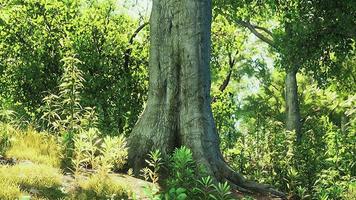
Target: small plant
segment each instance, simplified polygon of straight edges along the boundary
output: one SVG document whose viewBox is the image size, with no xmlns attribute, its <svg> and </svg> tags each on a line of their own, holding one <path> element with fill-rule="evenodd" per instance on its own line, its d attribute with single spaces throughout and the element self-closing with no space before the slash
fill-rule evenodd
<svg viewBox="0 0 356 200">
<path fill-rule="evenodd" d="M 170 170 L 170 175 L 167 181 L 168 190 L 162 196 L 163 199 L 186 199 L 209 200 L 229 200 L 233 199 L 231 195 L 230 188 L 227 182 L 223 183 L 214 184 L 212 177 L 208 176 L 201 178 L 201 175 L 206 173 L 203 167 L 195 164 L 191 150 L 185 147 L 180 148 L 176 149 L 170 158 L 169 162 Z"/>
<path fill-rule="evenodd" d="M 141 171 L 142 175 L 145 179 L 145 180 L 149 180 L 153 182 L 154 184 L 158 183 L 159 177 L 159 171 L 163 162 L 162 163 L 161 152 L 158 150 L 154 150 L 156 151 L 151 151 L 149 154 L 149 159 L 146 159 L 145 161 L 148 165 L 148 167 L 142 169 Z"/>
<path fill-rule="evenodd" d="M 96 155 L 98 148 L 98 146 L 101 140 L 99 137 L 99 131 L 96 129 L 92 128 L 87 131 L 83 131 L 74 138 L 74 157 L 72 160 L 74 166 L 75 172 L 77 175 L 81 172 L 83 168 L 88 168 L 89 165 L 92 168 L 97 168 L 97 160 Z"/>
<path fill-rule="evenodd" d="M 226 182 L 222 183 L 218 183 L 217 185 L 214 185 L 215 190 L 214 193 L 215 194 L 210 194 L 210 197 L 214 200 L 233 200 L 232 195 L 231 197 L 230 185 Z"/>
<path fill-rule="evenodd" d="M 201 178 L 201 180 L 198 180 L 198 185 L 194 188 L 193 189 L 194 196 L 196 196 L 198 200 L 205 200 L 210 198 L 210 196 L 209 195 L 213 193 L 214 189 L 214 185 L 211 177 L 210 176 L 208 176 L 206 177 Z"/>
<path fill-rule="evenodd" d="M 144 192 L 148 199 L 153 200 L 161 200 L 162 198 L 162 194 L 161 196 L 159 188 L 155 185 L 153 186 L 145 186 L 144 188 Z"/>
<path fill-rule="evenodd" d="M 124 136 L 112 137 L 107 136 L 102 140 L 100 137 L 101 134 L 98 129 L 94 128 L 89 128 L 89 130 L 80 132 L 74 139 L 74 157 L 72 161 L 74 165 L 76 174 L 78 174 L 86 168 L 91 168 L 99 171 L 104 174 L 108 173 L 115 168 L 119 169 L 123 167 L 126 162 L 127 156 L 127 152 L 126 141 Z"/>
<path fill-rule="evenodd" d="M 194 162 L 192 153 L 189 149 L 185 147 L 181 147 L 181 148 L 175 150 L 173 154 L 170 159 L 170 163 L 169 163 L 171 174 L 170 172 L 170 177 L 167 182 L 168 186 L 174 188 L 178 188 L 180 187 L 185 188 L 189 188 L 195 184 L 193 180 L 196 180 L 198 177 L 196 171 L 194 170 L 196 167 Z"/>
<path fill-rule="evenodd" d="M 183 200 L 188 199 L 187 196 L 188 198 L 187 193 L 186 195 L 187 190 L 183 188 L 172 188 L 168 191 L 169 192 L 165 194 L 164 197 L 165 200 Z"/>
<path fill-rule="evenodd" d="M 64 72 L 60 80 L 59 91 L 59 95 L 51 94 L 43 99 L 45 104 L 43 108 L 44 112 L 43 116 L 41 118 L 46 122 L 48 127 L 52 130 L 58 131 L 60 132 L 64 131 L 73 133 L 78 131 L 80 127 L 80 122 L 83 117 L 83 109 L 80 103 L 81 98 L 80 96 L 80 92 L 82 89 L 84 80 L 82 76 L 82 72 L 78 69 L 77 65 L 82 62 L 76 58 L 72 56 L 68 56 L 60 60 L 64 63 L 63 66 Z"/>
</svg>

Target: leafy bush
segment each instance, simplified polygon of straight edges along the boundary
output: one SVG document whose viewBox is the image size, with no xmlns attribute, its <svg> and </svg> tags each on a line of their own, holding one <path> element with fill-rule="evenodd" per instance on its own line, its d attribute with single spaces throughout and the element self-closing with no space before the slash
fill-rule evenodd
<svg viewBox="0 0 356 200">
<path fill-rule="evenodd" d="M 170 187 L 174 187 L 178 188 L 179 187 L 187 189 L 194 185 L 195 179 L 197 179 L 197 173 L 195 164 L 192 153 L 189 148 L 184 147 L 182 147 L 175 150 L 170 159 L 169 166 L 170 173 L 170 177 L 167 181 L 167 185 Z"/>
<path fill-rule="evenodd" d="M 165 189 L 160 195 L 157 188 L 146 188 L 147 192 L 151 199 L 180 200 L 188 199 L 215 200 L 231 200 L 232 198 L 230 190 L 230 187 L 227 182 L 214 185 L 213 180 L 210 176 L 200 178 L 204 171 L 194 162 L 192 153 L 190 149 L 183 146 L 174 151 L 167 163 L 162 162 L 161 153 L 157 150 L 149 152 L 149 159 L 145 162 L 150 166 L 143 169 L 142 171 L 146 180 L 150 180 L 154 183 L 157 183 L 159 178 L 159 170 L 163 164 L 168 164 L 169 176 L 166 181 Z"/>
<path fill-rule="evenodd" d="M 353 181 L 349 183 L 347 190 L 344 195 L 344 198 L 347 200 L 351 200 L 356 199 L 356 180 L 353 180 Z"/>
<path fill-rule="evenodd" d="M 98 129 L 91 128 L 87 131 L 81 131 L 74 139 L 74 154 L 73 163 L 75 167 L 75 171 L 79 173 L 83 168 L 90 168 L 101 171 L 106 173 L 116 168 L 121 168 L 125 164 L 127 157 L 127 150 L 125 138 L 122 136 L 111 137 L 107 136 L 102 140 L 100 137 L 101 134 Z"/>
</svg>

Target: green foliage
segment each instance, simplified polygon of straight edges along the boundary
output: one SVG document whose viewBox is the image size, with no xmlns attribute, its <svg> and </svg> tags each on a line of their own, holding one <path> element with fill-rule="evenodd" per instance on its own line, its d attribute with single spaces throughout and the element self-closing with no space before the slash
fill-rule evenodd
<svg viewBox="0 0 356 200">
<path fill-rule="evenodd" d="M 187 199 L 186 189 L 182 188 L 172 188 L 168 191 L 169 192 L 165 194 L 164 197 L 165 200 L 183 200 Z"/>
<path fill-rule="evenodd" d="M 148 167 L 146 167 L 141 170 L 142 176 L 143 176 L 145 180 L 150 180 L 152 183 L 157 184 L 159 180 L 159 174 L 161 167 L 162 163 L 163 165 L 161 154 L 162 153 L 158 150 L 154 150 L 156 151 L 151 151 L 148 156 L 149 156 L 149 159 L 146 159 L 145 161 L 148 165 Z"/>
<path fill-rule="evenodd" d="M 6 124 L 0 123 L 0 157 L 4 156 L 5 152 L 7 151 L 11 144 L 11 134 L 15 131 L 10 125 Z"/>
<path fill-rule="evenodd" d="M 50 94 L 50 95 L 44 98 L 45 106 L 43 106 L 44 113 L 41 118 L 47 123 L 49 130 L 60 132 L 65 132 L 68 134 L 74 134 L 78 132 L 82 129 L 90 128 L 95 126 L 96 122 L 96 118 L 94 109 L 89 107 L 82 108 L 81 103 L 81 91 L 83 88 L 83 84 L 84 80 L 82 75 L 82 71 L 78 69 L 77 65 L 81 63 L 81 61 L 73 57 L 69 56 L 62 59 L 63 62 L 64 72 L 60 80 L 59 91 L 59 95 Z M 70 138 L 74 136 L 68 136 Z"/>
<path fill-rule="evenodd" d="M 1 3 L 0 28 L 0 102 L 7 102 L 9 110 L 13 110 L 24 120 L 37 123 L 43 114 L 43 108 L 49 105 L 42 99 L 53 101 L 59 97 L 59 85 L 67 88 L 65 96 L 72 95 L 70 80 L 58 79 L 61 77 L 74 78 L 69 66 L 62 68 L 63 60 L 67 65 L 75 62 L 76 68 L 81 71 L 81 76 L 87 82 L 79 84 L 75 84 L 75 88 L 83 86 L 80 99 L 70 98 L 65 104 L 70 107 L 74 100 L 79 100 L 83 108 L 89 107 L 96 108 L 98 127 L 106 133 L 128 133 L 131 129 L 142 109 L 143 102 L 146 98 L 147 83 L 148 33 L 144 28 L 130 45 L 129 41 L 139 22 L 121 12 L 121 3 L 117 4 L 109 0 L 101 1 L 79 1 L 75 0 L 63 1 L 55 0 L 45 1 L 29 0 L 25 2 L 15 1 L 8 1 Z M 46 120 L 51 123 L 39 124 L 42 128 L 68 126 L 76 126 L 77 119 L 73 115 L 74 121 L 60 115 L 59 111 L 60 107 L 54 106 L 50 109 L 46 109 L 47 113 Z M 125 65 L 125 50 L 130 48 L 129 64 Z M 52 124 L 60 118 L 67 123 L 61 124 Z M 66 107 L 67 111 L 73 112 L 73 108 Z M 56 96 L 48 96 L 48 94 L 56 94 Z"/>
<path fill-rule="evenodd" d="M 179 187 L 183 188 L 188 189 L 194 184 L 194 181 L 197 176 L 196 167 L 191 150 L 186 147 L 183 146 L 183 147 L 176 149 L 172 155 L 169 163 L 170 177 L 167 181 L 167 185 L 170 187 Z"/>
<path fill-rule="evenodd" d="M 231 196 L 230 185 L 226 182 L 224 183 L 218 183 L 218 185 L 214 185 L 215 191 L 215 193 L 208 195 L 214 200 L 232 200 L 233 198 Z"/>
<path fill-rule="evenodd" d="M 197 182 L 198 183 L 193 189 L 194 198 L 198 200 L 233 200 L 230 185 L 226 182 L 222 183 L 214 184 L 212 178 L 209 176 L 206 177 L 202 177 L 200 181 L 199 179 Z"/>
<path fill-rule="evenodd" d="M 76 135 L 74 139 L 74 157 L 72 161 L 73 162 L 75 171 L 77 175 L 85 169 L 90 168 L 97 170 L 105 174 L 109 172 L 114 169 L 121 169 L 126 162 L 127 156 L 127 152 L 126 141 L 123 135 L 119 136 L 112 137 L 106 136 L 103 140 L 100 138 L 101 134 L 98 129 L 91 128 L 87 131 L 83 131 Z"/>
<path fill-rule="evenodd" d="M 346 95 L 341 91 L 335 91 L 332 87 L 321 90 L 313 80 L 304 76 L 298 77 L 302 93 L 300 94 L 301 108 L 303 120 L 303 136 L 300 145 L 295 142 L 295 133 L 284 131 L 283 102 L 283 88 L 281 84 L 283 77 L 277 72 L 266 75 L 272 79 L 264 79 L 258 93 L 248 96 L 243 107 L 234 112 L 240 113 L 238 130 L 240 134 L 234 147 L 224 152 L 225 156 L 235 169 L 243 173 L 249 178 L 273 185 L 295 197 L 308 199 L 309 198 L 318 199 L 323 198 L 340 199 L 347 190 L 354 176 L 355 164 L 352 154 L 354 148 L 353 143 L 355 137 L 354 110 L 354 95 Z"/>
<path fill-rule="evenodd" d="M 202 177 L 201 180 L 198 180 L 198 184 L 195 188 L 194 186 L 193 192 L 198 198 L 200 200 L 206 200 L 212 197 L 210 196 L 213 192 L 215 188 L 214 188 L 215 186 L 211 177 L 209 176 L 206 177 Z"/>
<path fill-rule="evenodd" d="M 169 176 L 164 184 L 165 190 L 160 193 L 157 187 L 146 187 L 146 194 L 152 199 L 162 199 L 169 200 L 173 199 L 180 200 L 188 199 L 221 200 L 231 200 L 232 198 L 230 188 L 227 182 L 223 183 L 214 184 L 213 180 L 210 176 L 199 178 L 204 173 L 194 162 L 192 153 L 190 149 L 183 146 L 184 147 L 177 148 L 170 157 L 167 164 L 162 162 L 161 154 L 159 150 L 152 151 L 149 155 L 150 159 L 146 161 L 149 166 L 142 170 L 144 178 L 147 180 L 151 180 L 154 184 L 157 184 L 159 177 L 159 170 L 164 163 L 168 166 Z"/>
</svg>

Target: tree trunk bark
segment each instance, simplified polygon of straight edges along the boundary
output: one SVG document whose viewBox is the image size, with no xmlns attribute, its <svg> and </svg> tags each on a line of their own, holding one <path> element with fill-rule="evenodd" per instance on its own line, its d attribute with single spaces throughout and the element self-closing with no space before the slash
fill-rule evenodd
<svg viewBox="0 0 356 200">
<path fill-rule="evenodd" d="M 295 131 L 296 135 L 296 139 L 297 143 L 300 143 L 302 138 L 301 131 L 301 126 L 300 119 L 301 119 L 299 107 L 298 94 L 298 89 L 297 82 L 296 78 L 297 70 L 293 69 L 287 71 L 285 86 L 286 94 L 286 115 L 287 113 L 286 122 L 286 129 L 290 131 Z"/>
<path fill-rule="evenodd" d="M 197 163 L 204 166 L 209 174 L 219 180 L 228 180 L 246 189 L 262 192 L 274 192 L 267 186 L 246 181 L 243 177 L 237 174 L 226 165 L 219 148 L 219 139 L 214 122 L 210 104 L 210 71 L 209 67 L 210 59 L 210 35 L 212 14 L 211 13 L 211 0 L 154 0 L 150 21 L 150 43 L 149 80 L 148 101 L 144 111 L 130 135 L 128 143 L 129 147 L 128 164 L 136 173 L 145 165 L 144 160 L 150 151 L 157 149 L 164 155 L 171 154 L 175 147 L 184 146 L 190 148 Z"/>
</svg>

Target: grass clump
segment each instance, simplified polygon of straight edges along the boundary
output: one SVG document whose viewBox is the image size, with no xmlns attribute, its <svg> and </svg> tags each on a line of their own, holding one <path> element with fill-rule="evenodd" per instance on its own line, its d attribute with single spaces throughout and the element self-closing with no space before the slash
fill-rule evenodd
<svg viewBox="0 0 356 200">
<path fill-rule="evenodd" d="M 59 188 L 61 187 L 62 176 L 59 169 L 54 168 L 47 165 L 30 163 L 22 163 L 12 166 L 0 166 L 0 185 L 2 186 L 0 190 L 0 199 L 17 199 L 21 195 L 28 193 L 35 193 L 34 196 L 44 196 L 50 199 L 55 199 L 59 196 L 63 196 Z"/>
<path fill-rule="evenodd" d="M 60 159 L 61 149 L 60 145 L 56 142 L 56 137 L 45 133 L 39 133 L 31 128 L 23 132 L 19 131 L 13 133 L 13 138 L 11 142 L 11 146 L 5 153 L 6 157 L 13 157 L 19 160 L 29 160 L 36 163 L 41 164 L 45 164 L 50 166 L 57 167 L 60 165 Z"/>
<path fill-rule="evenodd" d="M 0 199 L 5 200 L 10 200 L 17 199 L 21 194 L 20 188 L 17 184 L 10 182 L 2 177 L 0 177 Z"/>
<path fill-rule="evenodd" d="M 79 188 L 78 188 L 76 192 L 74 192 L 72 199 L 87 199 L 106 200 L 108 199 L 115 200 L 130 199 L 131 195 L 132 197 L 132 192 L 128 190 L 121 184 L 112 179 L 110 176 L 101 174 L 94 174 L 89 177 L 89 178 L 81 180 L 78 181 Z"/>
</svg>

